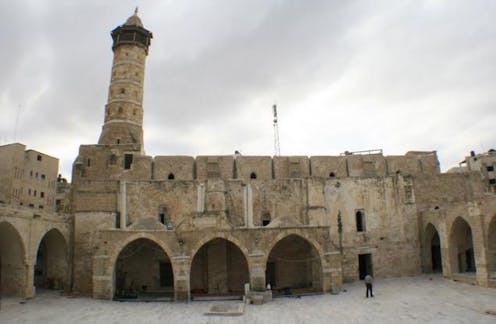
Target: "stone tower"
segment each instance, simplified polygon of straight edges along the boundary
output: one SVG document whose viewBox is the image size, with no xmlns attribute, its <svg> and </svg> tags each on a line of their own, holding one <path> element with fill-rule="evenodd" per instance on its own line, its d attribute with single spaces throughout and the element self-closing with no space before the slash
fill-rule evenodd
<svg viewBox="0 0 496 324">
<path fill-rule="evenodd" d="M 145 63 L 151 39 L 153 34 L 144 28 L 136 10 L 134 14 L 121 26 L 114 29 L 111 33 L 113 40 L 112 50 L 114 54 L 111 78 L 107 103 L 105 109 L 104 123 L 98 144 L 112 145 L 121 144 L 133 144 L 138 146 L 139 151 L 144 152 L 143 143 L 143 92 Z"/>
</svg>

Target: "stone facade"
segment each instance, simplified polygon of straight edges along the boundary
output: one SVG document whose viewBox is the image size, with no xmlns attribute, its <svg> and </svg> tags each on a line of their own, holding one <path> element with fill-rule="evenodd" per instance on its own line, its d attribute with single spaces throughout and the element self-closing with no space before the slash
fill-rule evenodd
<svg viewBox="0 0 496 324">
<path fill-rule="evenodd" d="M 368 273 L 378 277 L 404 276 L 438 271 L 448 278 L 473 282 L 485 286 L 496 286 L 496 197 L 485 184 L 480 172 L 440 173 L 436 152 L 409 152 L 402 156 L 384 156 L 381 151 L 345 153 L 339 156 L 244 156 L 239 154 L 219 156 L 147 156 L 144 152 L 143 127 L 143 86 L 145 61 L 152 36 L 135 14 L 112 32 L 114 57 L 111 81 L 102 132 L 98 144 L 81 146 L 73 166 L 72 183 L 59 185 L 57 209 L 68 216 L 37 214 L 9 203 L 0 209 L 0 241 L 2 285 L 5 292 L 29 296 L 34 294 L 33 286 L 63 288 L 75 294 L 89 295 L 98 298 L 169 298 L 179 301 L 215 296 L 244 295 L 245 283 L 249 283 L 252 295 L 265 295 L 269 286 L 273 294 L 297 294 L 319 292 L 339 292 L 344 282 L 359 280 Z M 37 271 L 33 256 L 44 268 Z M 62 268 L 68 276 L 56 276 Z"/>
<path fill-rule="evenodd" d="M 31 208 L 53 212 L 55 208 L 56 179 L 58 170 L 58 159 L 33 150 L 26 150 L 26 146 L 18 143 L 0 146 L 0 202 L 12 205 L 27 206 Z"/>
</svg>

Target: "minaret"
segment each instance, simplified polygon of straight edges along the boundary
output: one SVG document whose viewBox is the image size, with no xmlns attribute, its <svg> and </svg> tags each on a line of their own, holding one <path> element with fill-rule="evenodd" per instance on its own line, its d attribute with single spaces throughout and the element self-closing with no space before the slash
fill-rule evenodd
<svg viewBox="0 0 496 324">
<path fill-rule="evenodd" d="M 111 33 L 113 40 L 112 50 L 114 54 L 111 79 L 107 103 L 105 109 L 105 116 L 103 128 L 98 143 L 107 145 L 124 144 L 136 144 L 139 151 L 144 153 L 143 140 L 143 92 L 145 65 L 146 58 L 151 39 L 153 34 L 144 28 L 136 9 L 134 14 L 121 26 L 114 29 Z"/>
</svg>

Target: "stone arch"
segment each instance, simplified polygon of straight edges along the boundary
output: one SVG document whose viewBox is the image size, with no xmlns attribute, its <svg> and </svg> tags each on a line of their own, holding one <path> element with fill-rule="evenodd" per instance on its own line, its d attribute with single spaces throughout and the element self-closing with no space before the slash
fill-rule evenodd
<svg viewBox="0 0 496 324">
<path fill-rule="evenodd" d="M 217 235 L 212 237 L 201 240 L 194 251 L 190 267 L 190 287 L 192 294 L 192 298 L 198 298 L 202 295 L 238 295 L 240 296 L 244 294 L 244 284 L 249 282 L 250 278 L 250 270 L 249 261 L 246 251 L 243 251 L 236 239 Z"/>
<path fill-rule="evenodd" d="M 232 243 L 238 248 L 240 249 L 244 256 L 247 261 L 249 260 L 249 252 L 247 248 L 241 243 L 241 241 L 231 235 L 227 233 L 215 233 L 217 234 L 210 235 L 206 235 L 201 239 L 194 244 L 191 250 L 191 254 L 194 258 L 194 255 L 198 252 L 201 247 L 210 241 L 215 239 L 217 238 L 224 239 Z M 249 262 L 248 266 L 250 271 L 251 271 L 251 266 Z"/>
<path fill-rule="evenodd" d="M 274 294 L 286 294 L 316 292 L 323 292 L 323 260 L 321 250 L 309 239 L 297 233 L 291 234 L 287 234 L 273 241 L 266 255 L 266 283 L 271 285 Z"/>
<path fill-rule="evenodd" d="M 321 245 L 316 241 L 312 238 L 305 235 L 297 230 L 285 230 L 277 235 L 267 246 L 265 250 L 266 252 L 263 261 L 264 266 L 267 262 L 270 252 L 278 242 L 288 236 L 293 235 L 301 237 L 303 239 L 308 241 L 316 250 L 321 258 L 322 265 L 324 265 L 324 251 Z"/>
<path fill-rule="evenodd" d="M 25 297 L 26 287 L 26 250 L 25 245 L 19 232 L 13 224 L 1 220 L 0 225 L 0 293 L 7 295 L 11 295 L 21 297 Z"/>
<path fill-rule="evenodd" d="M 437 229 L 432 223 L 428 223 L 424 231 L 424 264 L 425 266 L 424 271 L 429 273 L 432 272 L 443 272 L 442 262 L 441 243 L 441 238 Z"/>
<path fill-rule="evenodd" d="M 64 289 L 68 288 L 68 245 L 66 239 L 59 229 L 55 228 L 48 228 L 39 238 L 39 240 L 35 246 L 35 250 L 32 256 L 34 259 L 34 284 L 37 288 L 54 289 Z"/>
<path fill-rule="evenodd" d="M 472 229 L 469 223 L 462 217 L 457 217 L 454 221 L 451 227 L 449 239 L 450 241 L 450 250 L 451 268 L 453 273 L 457 273 L 476 272 L 475 256 Z"/>
<path fill-rule="evenodd" d="M 496 279 L 496 215 L 494 215 L 491 221 L 488 226 L 487 239 L 488 237 L 487 243 L 488 241 L 488 251 L 487 255 L 488 261 L 488 268 L 489 278 L 492 279 Z"/>
<path fill-rule="evenodd" d="M 118 249 L 115 249 L 111 260 L 113 281 L 112 288 L 112 296 L 119 299 L 127 299 L 131 298 L 136 299 L 153 300 L 159 298 L 167 298 L 172 299 L 174 292 L 174 271 L 175 267 L 172 261 L 172 252 L 163 244 L 150 235 L 133 235 L 120 244 Z"/>
</svg>

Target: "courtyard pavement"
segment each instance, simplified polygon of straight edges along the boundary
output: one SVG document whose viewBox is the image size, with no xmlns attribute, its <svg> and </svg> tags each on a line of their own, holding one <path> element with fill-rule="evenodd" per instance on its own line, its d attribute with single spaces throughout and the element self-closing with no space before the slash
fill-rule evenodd
<svg viewBox="0 0 496 324">
<path fill-rule="evenodd" d="M 438 275 L 432 276 L 424 275 L 416 277 L 408 277 L 376 280 L 374 287 L 374 298 L 365 298 L 365 288 L 362 281 L 344 285 L 344 291 L 336 295 L 327 294 L 302 297 L 278 298 L 271 302 L 260 306 L 246 305 L 243 316 L 219 316 L 205 315 L 213 306 L 240 302 L 196 302 L 184 303 L 156 302 L 144 303 L 95 300 L 90 298 L 61 296 L 57 291 L 42 291 L 34 298 L 25 301 L 17 298 L 2 298 L 0 312 L 0 324 L 19 323 L 117 323 L 121 324 L 126 323 L 451 323 L 496 323 L 496 289 L 483 288 L 444 279 Z"/>
</svg>

